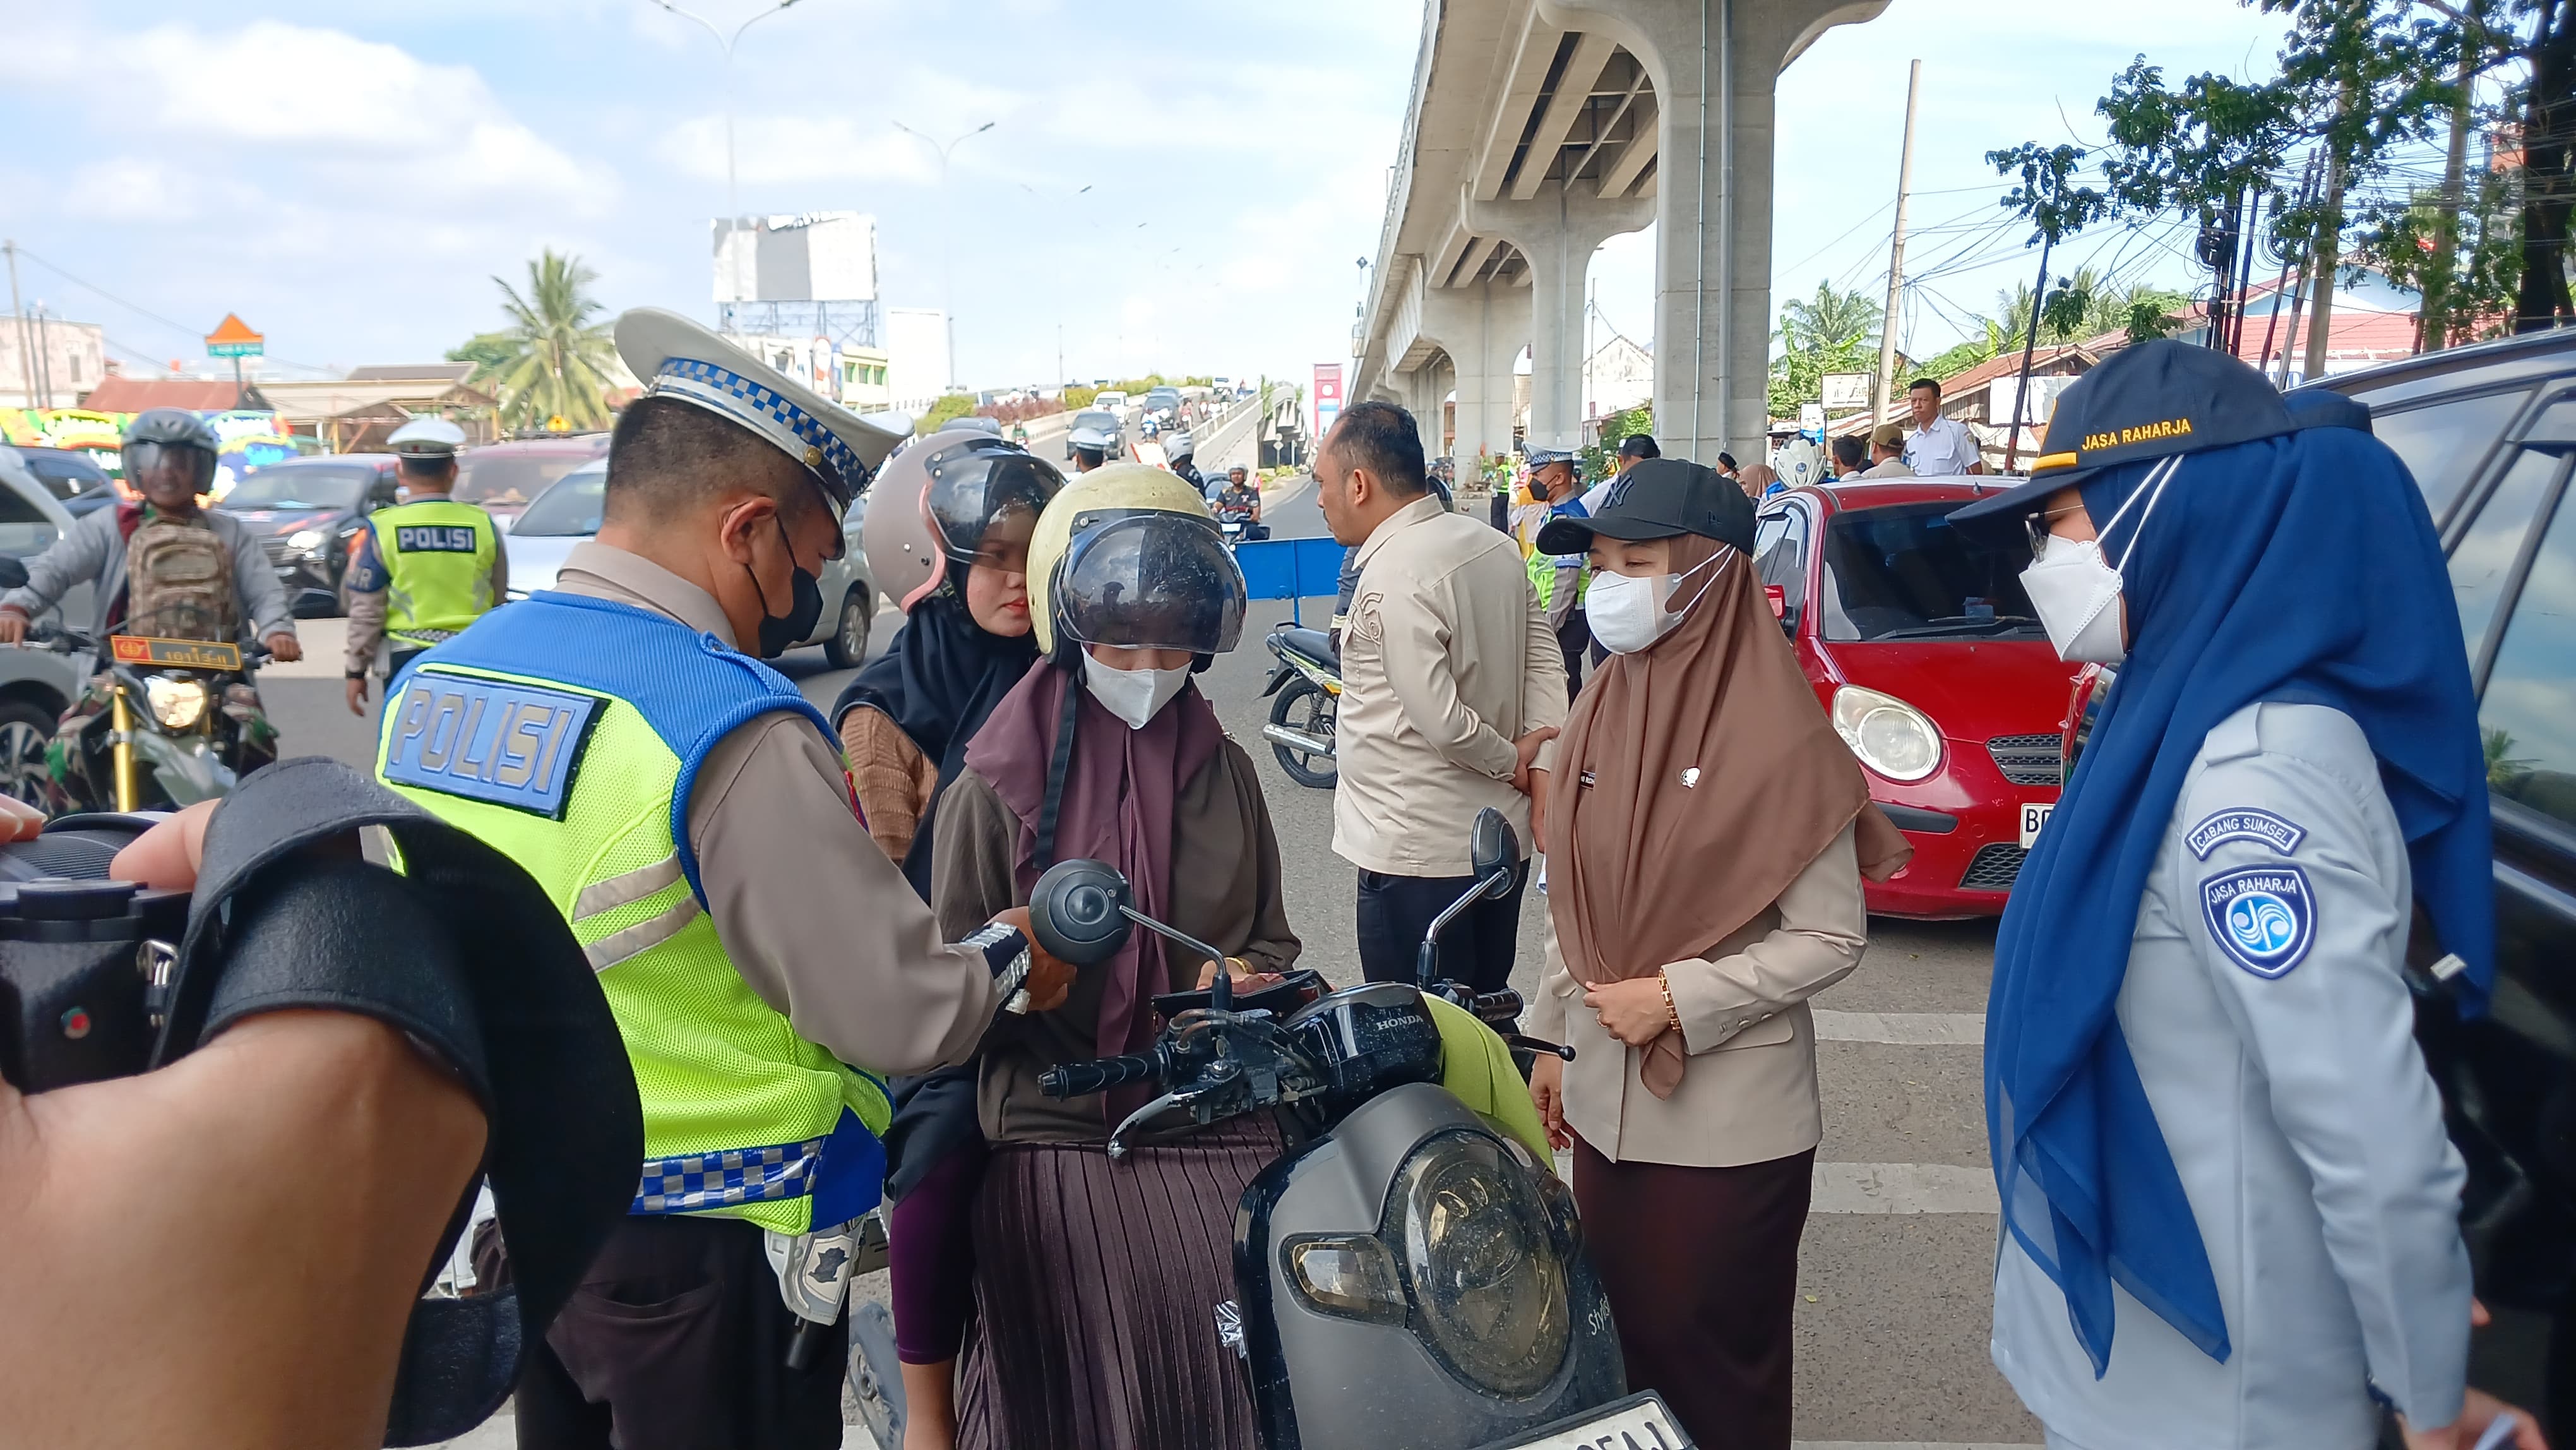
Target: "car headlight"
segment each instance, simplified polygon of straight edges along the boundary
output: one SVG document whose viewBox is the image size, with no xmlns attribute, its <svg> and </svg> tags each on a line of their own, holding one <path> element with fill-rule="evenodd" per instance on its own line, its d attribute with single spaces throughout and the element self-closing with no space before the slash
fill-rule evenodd
<svg viewBox="0 0 2576 1450">
<path fill-rule="evenodd" d="M 1932 721 L 1919 710 L 1896 697 L 1862 687 L 1847 685 L 1838 688 L 1830 711 L 1834 727 L 1861 762 L 1877 774 L 1900 783 L 1917 781 L 1932 775 L 1942 759 L 1941 736 Z"/>
<path fill-rule="evenodd" d="M 192 677 L 162 674 L 149 676 L 144 681 L 149 704 L 155 716 L 164 727 L 175 730 L 190 728 L 203 716 L 209 697 L 206 684 Z"/>
<path fill-rule="evenodd" d="M 1562 1365 L 1570 1343 L 1568 1272 L 1554 1245 L 1548 1213 L 1528 1180 L 1491 1137 L 1459 1131 L 1441 1135 L 1406 1160 L 1392 1202 L 1401 1216 L 1386 1236 L 1399 1242 L 1418 1328 L 1435 1353 L 1463 1378 L 1494 1393 L 1522 1397 L 1543 1388 Z"/>
<path fill-rule="evenodd" d="M 329 534 L 326 530 L 315 528 L 305 528 L 297 531 L 289 536 L 288 543 L 293 547 L 300 550 L 311 551 L 319 548 L 328 540 Z"/>
</svg>

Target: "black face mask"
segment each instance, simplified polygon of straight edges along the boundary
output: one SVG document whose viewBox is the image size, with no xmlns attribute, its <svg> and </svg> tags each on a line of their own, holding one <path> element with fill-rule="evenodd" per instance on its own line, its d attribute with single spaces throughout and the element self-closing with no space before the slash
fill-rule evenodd
<svg viewBox="0 0 2576 1450">
<path fill-rule="evenodd" d="M 773 515 L 790 559 L 792 572 L 790 614 L 783 618 L 770 615 L 765 593 L 755 572 L 745 565 L 746 574 L 752 577 L 763 611 L 758 630 L 758 658 L 773 659 L 812 635 L 822 615 L 823 601 L 817 576 L 797 563 L 793 547 L 780 521 Z"/>
</svg>

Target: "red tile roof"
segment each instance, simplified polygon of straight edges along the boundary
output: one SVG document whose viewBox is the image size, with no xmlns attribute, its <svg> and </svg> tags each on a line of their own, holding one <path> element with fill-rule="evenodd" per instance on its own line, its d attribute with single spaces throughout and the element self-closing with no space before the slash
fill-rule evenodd
<svg viewBox="0 0 2576 1450">
<path fill-rule="evenodd" d="M 264 410 L 269 406 L 253 384 L 238 393 L 233 382 L 178 379 L 159 380 L 109 376 L 82 399 L 82 407 L 99 412 L 131 413 L 157 407 L 174 407 L 198 411 L 223 411 L 235 408 L 238 395 L 241 406 Z"/>
</svg>

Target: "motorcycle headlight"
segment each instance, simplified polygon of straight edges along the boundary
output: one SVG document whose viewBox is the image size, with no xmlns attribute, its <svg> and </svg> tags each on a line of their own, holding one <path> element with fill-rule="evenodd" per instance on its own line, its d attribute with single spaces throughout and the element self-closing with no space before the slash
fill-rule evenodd
<svg viewBox="0 0 2576 1450">
<path fill-rule="evenodd" d="M 1388 1237 L 1398 1237 L 1420 1331 L 1433 1350 L 1455 1373 L 1492 1392 L 1515 1397 L 1535 1393 L 1556 1375 L 1570 1344 L 1568 1272 L 1554 1245 L 1547 1213 L 1530 1183 L 1492 1138 L 1463 1132 L 1444 1135 L 1414 1153 L 1401 1170 L 1394 1200 L 1402 1217 Z"/>
<path fill-rule="evenodd" d="M 1407 1316 L 1406 1300 L 1396 1260 L 1383 1241 L 1365 1234 L 1306 1238 L 1289 1242 L 1282 1251 L 1290 1280 L 1300 1296 L 1325 1313 L 1384 1323 L 1403 1324 Z"/>
<path fill-rule="evenodd" d="M 153 675 L 145 679 L 148 702 L 155 716 L 164 727 L 175 730 L 191 727 L 203 716 L 209 697 L 206 685 L 197 679 L 171 675 Z"/>
<path fill-rule="evenodd" d="M 296 549 L 307 551 L 315 550 L 325 543 L 329 537 L 327 531 L 316 528 L 305 528 L 297 531 L 289 536 L 288 543 Z"/>
<path fill-rule="evenodd" d="M 1898 782 L 1915 782 L 1931 775 L 1943 758 L 1940 734 L 1930 719 L 1913 706 L 1893 696 L 1858 686 L 1844 685 L 1834 695 L 1831 714 L 1834 727 L 1861 762 L 1877 774 Z"/>
</svg>

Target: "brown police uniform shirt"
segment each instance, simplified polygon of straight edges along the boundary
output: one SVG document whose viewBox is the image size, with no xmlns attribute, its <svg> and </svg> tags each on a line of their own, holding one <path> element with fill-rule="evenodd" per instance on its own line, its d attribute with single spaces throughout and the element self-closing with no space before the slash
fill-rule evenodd
<svg viewBox="0 0 2576 1450">
<path fill-rule="evenodd" d="M 983 953 L 949 946 L 927 907 L 855 816 L 839 754 L 810 721 L 782 710 L 755 716 L 717 742 L 700 768 L 686 817 L 710 916 L 738 972 L 763 1001 L 789 1018 L 798 1035 L 873 1073 L 909 1076 L 968 1059 L 999 1005 Z M 729 622 L 711 595 L 634 553 L 590 541 L 574 548 L 558 578 L 560 591 L 652 610 L 733 646 Z"/>
</svg>

